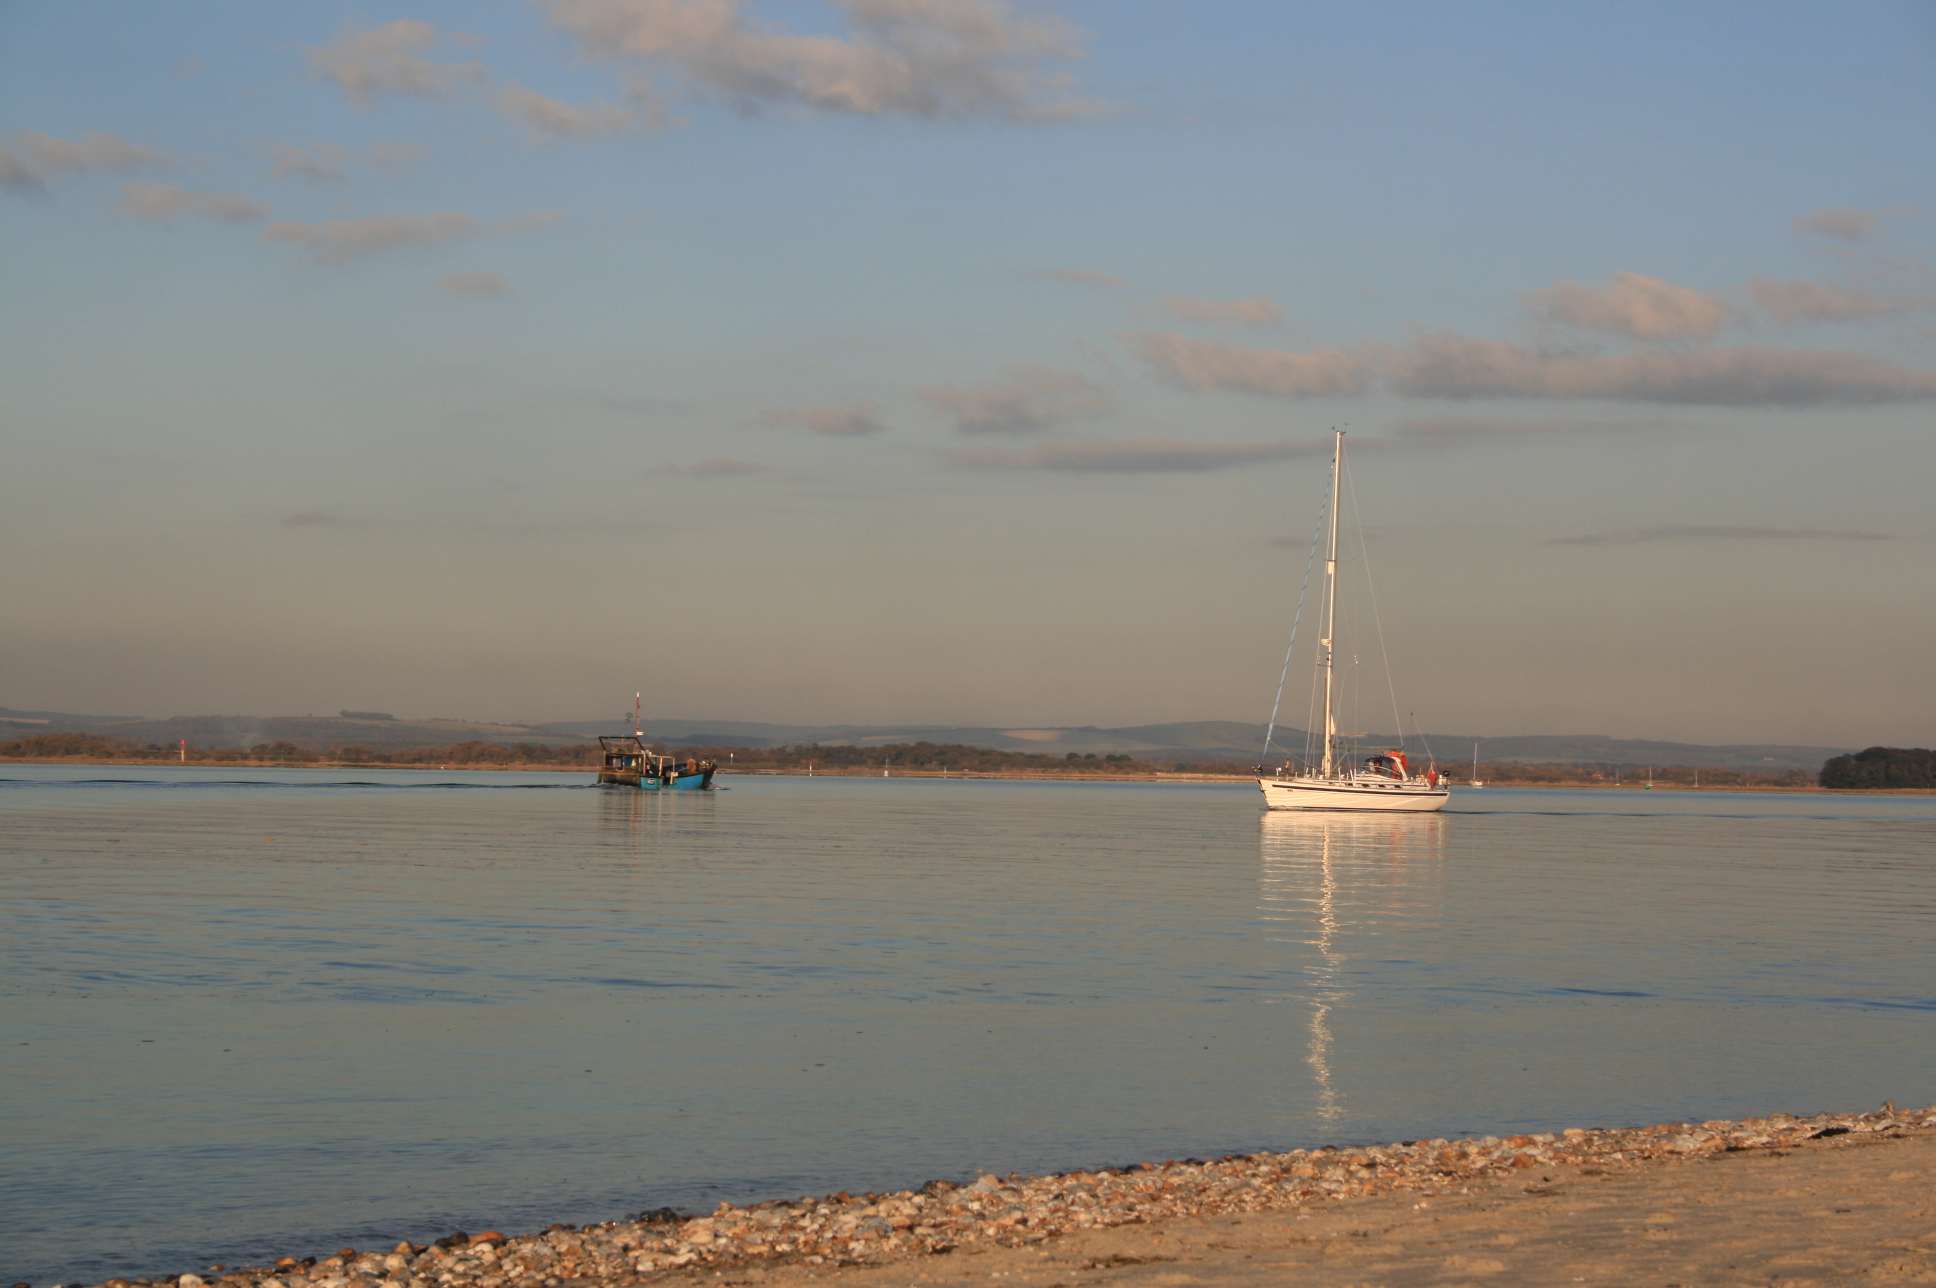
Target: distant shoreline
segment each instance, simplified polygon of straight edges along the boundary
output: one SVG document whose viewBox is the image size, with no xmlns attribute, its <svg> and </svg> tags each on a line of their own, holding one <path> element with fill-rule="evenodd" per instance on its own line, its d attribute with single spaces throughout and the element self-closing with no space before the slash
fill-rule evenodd
<svg viewBox="0 0 1936 1288">
<path fill-rule="evenodd" d="M 278 769 L 303 771 L 357 769 L 423 772 L 536 772 L 573 775 L 595 773 L 594 769 L 540 764 L 469 764 L 439 765 L 362 762 L 312 762 L 285 764 L 272 761 L 194 761 L 185 765 L 175 760 L 151 759 L 25 758 L 0 764 L 95 766 L 105 767 Z M 1794 786 L 1657 784 L 1651 788 L 1633 784 L 1600 782 L 1490 783 L 1476 790 L 1454 780 L 1447 785 L 1461 794 L 1477 790 L 1599 790 L 1631 792 L 1819 794 L 1828 795 L 1936 795 L 1933 788 L 1887 788 L 1831 789 L 1812 784 Z M 896 778 L 1161 783 L 1240 783 L 1252 781 L 1257 774 L 1222 775 L 1183 773 L 1138 774 L 1053 771 L 976 771 L 897 769 L 885 776 Z M 880 772 L 862 767 L 805 771 L 786 769 L 740 770 L 722 767 L 716 772 L 723 777 L 878 777 Z"/>
</svg>

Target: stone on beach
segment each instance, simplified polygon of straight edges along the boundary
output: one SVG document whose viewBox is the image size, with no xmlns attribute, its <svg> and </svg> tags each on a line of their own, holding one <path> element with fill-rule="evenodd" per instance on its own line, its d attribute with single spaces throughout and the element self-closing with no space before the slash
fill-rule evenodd
<svg viewBox="0 0 1936 1288">
<path fill-rule="evenodd" d="M 723 1204 L 710 1215 L 668 1220 L 664 1209 L 627 1220 L 511 1237 L 496 1231 L 452 1235 L 425 1246 L 400 1243 L 387 1255 L 346 1250 L 312 1263 L 285 1256 L 272 1267 L 234 1268 L 209 1281 L 190 1273 L 176 1279 L 176 1288 L 560 1288 L 564 1285 L 627 1285 L 694 1267 L 748 1270 L 760 1264 L 820 1267 L 878 1264 L 966 1247 L 1023 1248 L 1066 1234 L 1170 1219 L 1275 1212 L 1336 1200 L 1410 1191 L 1424 1200 L 1550 1166 L 1589 1166 L 1602 1175 L 1658 1160 L 1791 1148 L 1802 1142 L 1850 1135 L 1895 1136 L 1936 1130 L 1936 1109 L 1906 1115 L 1889 1104 L 1873 1115 L 1787 1116 L 1621 1129 L 1569 1128 L 1561 1132 L 1258 1153 L 1034 1177 L 985 1175 L 965 1187 L 942 1181 L 898 1193 L 770 1201 L 745 1207 Z"/>
</svg>

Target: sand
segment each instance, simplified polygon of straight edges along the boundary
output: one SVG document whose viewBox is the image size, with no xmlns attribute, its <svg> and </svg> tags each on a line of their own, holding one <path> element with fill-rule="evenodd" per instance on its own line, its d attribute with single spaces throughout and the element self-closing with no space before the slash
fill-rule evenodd
<svg viewBox="0 0 1936 1288">
<path fill-rule="evenodd" d="M 1282 1284 L 1331 1288 L 1479 1283 L 1491 1285 L 1775 1285 L 1936 1284 L 1936 1132 L 1888 1138 L 1845 1136 L 1786 1148 L 1650 1159 L 1621 1172 L 1587 1165 L 1547 1166 L 1465 1187 L 1469 1192 L 1428 1198 L 1406 1191 L 1279 1212 L 1170 1220 L 1076 1233 L 1029 1248 L 975 1247 L 883 1265 L 818 1271 L 796 1266 L 690 1273 L 690 1282 L 789 1288 L 945 1288 L 954 1284 L 1007 1288 Z"/>
</svg>

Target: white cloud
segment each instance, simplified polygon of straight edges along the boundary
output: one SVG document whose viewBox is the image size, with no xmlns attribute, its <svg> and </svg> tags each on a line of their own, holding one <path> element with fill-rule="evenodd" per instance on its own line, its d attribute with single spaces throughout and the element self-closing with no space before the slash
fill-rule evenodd
<svg viewBox="0 0 1936 1288">
<path fill-rule="evenodd" d="M 1064 97 L 1072 78 L 1058 67 L 1085 56 L 1077 29 L 1050 13 L 1023 14 L 1005 0 L 829 0 L 846 21 L 847 34 L 798 36 L 743 16 L 740 0 L 533 0 L 555 24 L 575 34 L 593 59 L 639 59 L 651 74 L 669 74 L 693 90 L 726 101 L 745 113 L 774 108 L 937 119 L 981 117 L 1038 121 L 1100 114 L 1106 105 Z M 644 98 L 654 93 L 646 80 Z"/>
<path fill-rule="evenodd" d="M 1831 237 L 1846 241 L 1862 240 L 1877 231 L 1881 225 L 1881 216 L 1874 212 L 1848 208 L 1817 209 L 1794 221 L 1796 228 L 1805 233 Z"/>
<path fill-rule="evenodd" d="M 496 295 L 506 293 L 509 288 L 503 279 L 496 274 L 480 271 L 466 271 L 447 275 L 437 280 L 437 286 L 446 292 L 463 295 Z"/>
<path fill-rule="evenodd" d="M 1551 355 L 1523 345 L 1444 332 L 1423 338 L 1402 349 L 1383 351 L 1387 382 L 1404 396 L 1445 398 L 1518 397 L 1605 399 L 1664 403 L 1747 406 L 1893 403 L 1936 399 L 1936 372 L 1919 371 L 1844 352 L 1751 346 L 1685 351 L 1648 350 L 1615 356 Z"/>
<path fill-rule="evenodd" d="M 289 242 L 308 248 L 305 258 L 314 263 L 340 265 L 361 257 L 394 248 L 432 245 L 472 235 L 478 231 L 477 220 L 460 212 L 442 211 L 426 216 L 395 214 L 313 224 L 286 221 L 269 225 L 261 234 L 263 241 Z"/>
<path fill-rule="evenodd" d="M 1327 455 L 1331 440 L 1248 443 L 1194 443 L 1156 436 L 1129 440 L 1111 440 L 1038 445 L 1024 450 L 944 449 L 943 456 L 956 468 L 1013 471 L 1148 473 L 1153 472 L 1197 472 L 1300 457 Z"/>
<path fill-rule="evenodd" d="M 27 192 L 36 191 L 44 186 L 44 178 L 28 159 L 4 144 L 0 144 L 0 187 Z"/>
<path fill-rule="evenodd" d="M 1282 322 L 1285 316 L 1281 307 L 1267 298 L 1223 301 L 1171 296 L 1159 300 L 1158 308 L 1172 317 L 1183 321 L 1219 326 L 1263 326 Z"/>
<path fill-rule="evenodd" d="M 398 214 L 329 221 L 319 224 L 280 221 L 263 229 L 261 240 L 292 243 L 309 248 L 303 259 L 316 264 L 341 265 L 361 257 L 393 249 L 436 245 L 474 235 L 515 233 L 545 227 L 561 218 L 558 211 L 532 212 L 495 225 L 483 225 L 467 214 L 440 210 L 426 216 Z"/>
<path fill-rule="evenodd" d="M 688 465 L 668 464 L 659 467 L 659 472 L 690 477 L 728 477 L 752 475 L 767 472 L 769 467 L 753 462 L 721 458 L 713 458 Z"/>
<path fill-rule="evenodd" d="M 1824 321 L 1854 321 L 1899 316 L 1916 306 L 1911 300 L 1881 296 L 1847 286 L 1798 280 L 1781 281 L 1757 277 L 1746 283 L 1746 289 L 1758 309 L 1772 322 L 1779 325 Z"/>
<path fill-rule="evenodd" d="M 90 133 L 77 142 L 35 132 L 24 132 L 13 137 L 12 146 L 0 145 L 0 186 L 20 191 L 38 191 L 50 176 L 73 171 L 125 169 L 143 167 L 169 167 L 175 160 L 166 153 L 135 144 L 118 136 L 101 133 Z"/>
<path fill-rule="evenodd" d="M 1824 541 L 1870 543 L 1897 539 L 1891 534 L 1861 531 L 1739 526 L 1671 525 L 1628 529 L 1609 533 L 1556 538 L 1545 544 L 1557 546 L 1596 546 L 1636 544 L 1658 541 L 1725 539 L 1733 540 Z"/>
<path fill-rule="evenodd" d="M 376 143 L 363 155 L 345 146 L 325 142 L 306 147 L 293 144 L 273 144 L 270 151 L 276 162 L 268 177 L 273 180 L 291 177 L 301 177 L 317 181 L 337 183 L 346 180 L 346 167 L 363 164 L 390 174 L 400 173 L 406 166 L 424 160 L 429 150 L 417 144 Z"/>
<path fill-rule="evenodd" d="M 1017 364 L 1004 368 L 1005 380 L 968 388 L 947 385 L 927 386 L 918 392 L 933 412 L 953 420 L 958 433 L 1037 433 L 1061 421 L 1108 412 L 1114 408 L 1114 401 L 1104 389 L 1080 375 L 1031 364 Z"/>
<path fill-rule="evenodd" d="M 1640 274 L 1616 271 L 1610 274 L 1606 287 L 1594 287 L 1558 278 L 1550 289 L 1522 297 L 1529 312 L 1547 322 L 1650 340 L 1705 338 L 1715 335 L 1733 311 L 1724 301 L 1689 288 Z"/>
<path fill-rule="evenodd" d="M 880 419 L 880 407 L 872 401 L 862 400 L 844 406 L 827 408 L 769 409 L 761 415 L 768 424 L 797 426 L 817 434 L 841 437 L 868 436 L 884 432 L 886 427 Z"/>
<path fill-rule="evenodd" d="M 551 138 L 588 138 L 629 128 L 638 120 L 634 113 L 601 101 L 574 106 L 541 95 L 520 86 L 509 86 L 497 96 L 498 110 L 522 123 L 528 136 L 534 139 Z"/>
<path fill-rule="evenodd" d="M 1334 348 L 1304 352 L 1261 350 L 1226 342 L 1199 340 L 1167 332 L 1127 333 L 1119 337 L 1163 379 L 1193 390 L 1216 389 L 1281 396 L 1349 395 L 1364 391 L 1372 370 L 1364 360 Z"/>
<path fill-rule="evenodd" d="M 125 185 L 117 212 L 127 217 L 151 220 L 163 220 L 188 215 L 238 222 L 252 222 L 267 218 L 270 207 L 237 194 L 186 191 L 171 184 L 132 182 Z"/>
<path fill-rule="evenodd" d="M 163 166 L 172 164 L 172 159 L 166 154 L 109 134 L 92 133 L 75 142 L 33 132 L 15 135 L 15 144 L 29 154 L 39 167 L 50 172 L 90 169 L 110 170 L 143 166 Z"/>
<path fill-rule="evenodd" d="M 317 78 L 336 84 L 354 105 L 365 108 L 380 94 L 444 98 L 452 96 L 462 84 L 487 78 L 487 70 L 479 63 L 434 63 L 416 52 L 436 46 L 440 38 L 431 24 L 415 19 L 400 19 L 382 26 L 362 31 L 344 30 L 327 48 L 306 47 L 309 66 Z"/>
<path fill-rule="evenodd" d="M 345 181 L 344 167 L 360 158 L 354 150 L 337 144 L 321 143 L 308 148 L 292 144 L 275 144 L 270 147 L 276 162 L 269 175 L 270 180 L 298 177 L 324 182 L 341 182 Z"/>
</svg>

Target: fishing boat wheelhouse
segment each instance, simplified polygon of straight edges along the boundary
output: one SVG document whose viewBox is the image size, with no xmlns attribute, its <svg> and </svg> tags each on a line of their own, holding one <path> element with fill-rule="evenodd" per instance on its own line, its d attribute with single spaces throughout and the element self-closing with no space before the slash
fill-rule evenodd
<svg viewBox="0 0 1936 1288">
<path fill-rule="evenodd" d="M 710 789 L 717 762 L 709 760 L 688 759 L 682 763 L 669 756 L 653 752 L 643 741 L 640 734 L 599 736 L 603 759 L 597 780 L 600 785 L 625 786 L 646 790 L 701 790 Z"/>
</svg>

